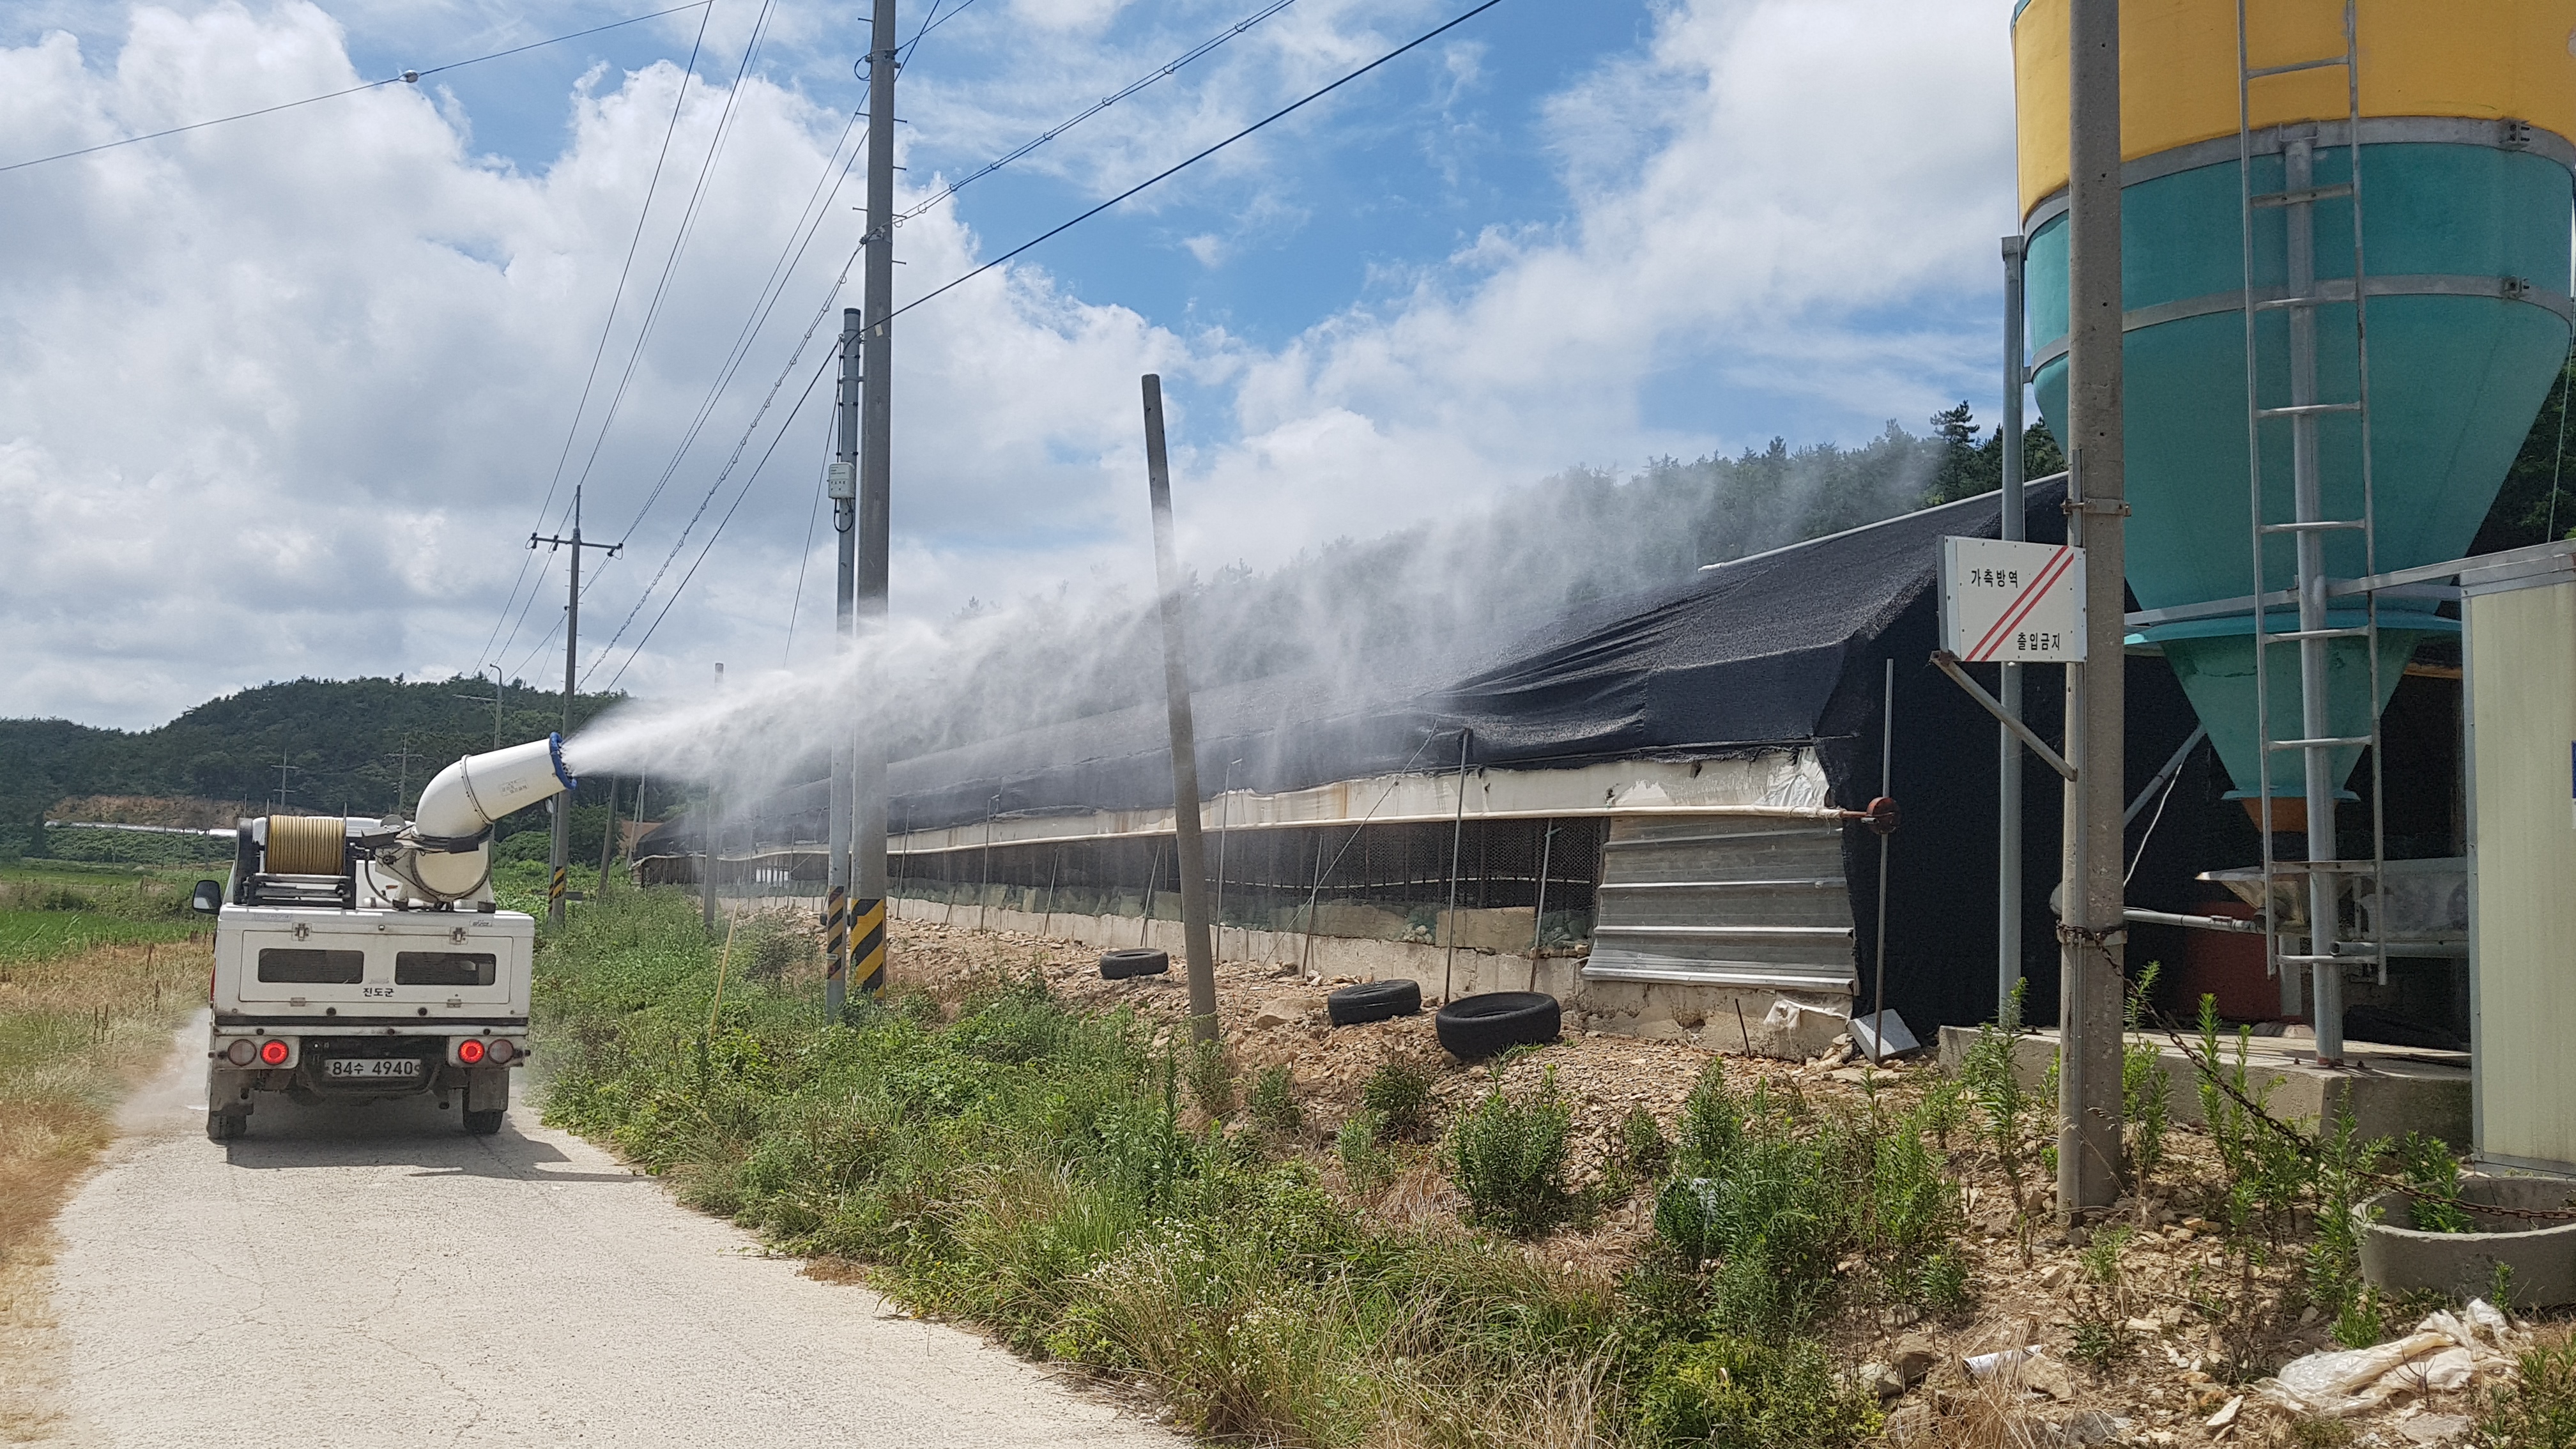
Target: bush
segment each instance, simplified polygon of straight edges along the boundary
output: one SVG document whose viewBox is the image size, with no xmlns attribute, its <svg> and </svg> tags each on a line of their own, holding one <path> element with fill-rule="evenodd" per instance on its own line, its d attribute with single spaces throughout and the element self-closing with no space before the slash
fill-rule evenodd
<svg viewBox="0 0 2576 1449">
<path fill-rule="evenodd" d="M 1576 1204 L 1564 1181 L 1573 1111 L 1558 1088 L 1555 1069 L 1549 1068 L 1536 1092 L 1521 1100 L 1504 1092 L 1498 1068 L 1487 1094 L 1452 1127 L 1447 1155 L 1453 1181 L 1468 1201 L 1469 1220 L 1523 1237 L 1536 1237 L 1573 1215 Z"/>
<path fill-rule="evenodd" d="M 1360 1096 L 1361 1107 L 1382 1117 L 1386 1133 L 1410 1138 L 1424 1127 L 1435 1079 L 1430 1070 L 1418 1062 L 1396 1057 L 1380 1065 L 1363 1083 Z"/>
<path fill-rule="evenodd" d="M 1660 1238 L 1690 1265 L 1713 1260 L 1711 1320 L 1733 1330 L 1771 1339 L 1802 1330 L 1834 1292 L 1836 1262 L 1855 1252 L 1874 1262 L 1885 1297 L 1928 1307 L 1954 1308 L 1966 1299 L 1966 1269 L 1948 1242 L 1959 1226 L 1957 1194 L 1916 1117 L 1805 1112 L 1775 1103 L 1766 1085 L 1748 1099 L 1735 1097 L 1713 1067 L 1686 1101 L 1675 1175 L 1658 1196 L 1654 1225 Z"/>
<path fill-rule="evenodd" d="M 2563 1339 L 2528 1350 L 2519 1356 L 2519 1376 L 2515 1383 L 2487 1391 L 2478 1404 L 2470 1439 L 2480 1449 L 2576 1449 L 2576 1340 Z"/>
<path fill-rule="evenodd" d="M 1222 1121 L 1232 1115 L 1236 1106 L 1236 1078 L 1230 1058 L 1220 1042 L 1207 1041 L 1195 1044 L 1188 1059 L 1186 1082 L 1191 1101 L 1212 1120 Z"/>
<path fill-rule="evenodd" d="M 1294 1095 L 1292 1081 L 1288 1068 L 1282 1065 L 1271 1065 L 1257 1074 L 1253 1085 L 1246 1097 L 1246 1110 L 1256 1124 L 1272 1130 L 1285 1132 L 1297 1130 L 1303 1123 L 1302 1110 Z"/>
<path fill-rule="evenodd" d="M 1341 1126 L 1336 1136 L 1336 1147 L 1347 1181 L 1356 1193 L 1373 1194 L 1383 1190 L 1393 1179 L 1394 1159 L 1385 1144 L 1386 1120 L 1376 1112 L 1364 1108 Z"/>
<path fill-rule="evenodd" d="M 1795 1341 L 1776 1347 L 1744 1337 L 1720 1336 L 1705 1341 L 1672 1346 L 1659 1354 L 1642 1391 L 1638 1417 L 1642 1440 L 1651 1445 L 1706 1445 L 1716 1449 L 1819 1449 L 1854 1444 L 1878 1431 L 1881 1421 L 1873 1396 L 1839 1380 L 1830 1370 L 1822 1350 L 1811 1342 Z"/>
</svg>

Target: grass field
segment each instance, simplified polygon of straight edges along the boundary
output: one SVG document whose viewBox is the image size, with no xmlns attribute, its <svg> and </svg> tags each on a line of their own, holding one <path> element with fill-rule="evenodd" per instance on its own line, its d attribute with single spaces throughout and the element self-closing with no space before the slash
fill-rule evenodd
<svg viewBox="0 0 2576 1449">
<path fill-rule="evenodd" d="M 202 1002 L 211 933 L 208 921 L 187 911 L 187 891 L 197 872 L 87 871 L 43 862 L 0 867 L 0 1266 L 25 1252 L 71 1182 L 113 1135 L 115 1105 L 133 1081 L 162 1059 L 172 1031 Z"/>
</svg>

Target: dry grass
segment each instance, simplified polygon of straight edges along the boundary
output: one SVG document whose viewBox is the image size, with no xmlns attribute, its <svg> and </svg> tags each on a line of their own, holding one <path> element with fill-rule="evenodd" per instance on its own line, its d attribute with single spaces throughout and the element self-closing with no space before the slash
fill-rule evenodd
<svg viewBox="0 0 2576 1449">
<path fill-rule="evenodd" d="M 201 1003 L 209 947 L 202 941 L 102 946 L 53 959 L 0 962 L 0 1264 L 15 1262 L 50 1219 L 69 1186 L 113 1136 L 115 1105 L 132 1082 L 163 1059 L 173 1029 Z"/>
<path fill-rule="evenodd" d="M 31 1442 L 46 1436 L 57 1421 L 46 1381 L 50 1320 L 42 1293 L 47 1225 L 80 1176 L 116 1134 L 116 1105 L 129 1087 L 165 1058 L 172 1030 L 201 1003 L 209 948 L 202 940 L 105 946 L 44 959 L 0 960 L 0 1442 Z"/>
</svg>

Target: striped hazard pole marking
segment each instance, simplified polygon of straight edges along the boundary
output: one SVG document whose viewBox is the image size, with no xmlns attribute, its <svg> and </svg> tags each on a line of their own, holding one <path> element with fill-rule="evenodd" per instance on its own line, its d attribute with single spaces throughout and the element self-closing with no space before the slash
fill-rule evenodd
<svg viewBox="0 0 2576 1449">
<path fill-rule="evenodd" d="M 565 899 L 567 892 L 567 867 L 558 865 L 553 868 L 548 890 L 548 898 L 550 911 Z"/>
<path fill-rule="evenodd" d="M 824 921 L 827 951 L 827 979 L 836 982 L 844 980 L 848 961 L 849 927 L 848 903 L 845 888 L 833 885 L 829 890 Z"/>
<path fill-rule="evenodd" d="M 886 972 L 886 909 L 884 899 L 854 901 L 851 913 L 853 940 L 851 950 L 852 974 L 863 991 L 873 995 L 883 988 Z"/>
</svg>

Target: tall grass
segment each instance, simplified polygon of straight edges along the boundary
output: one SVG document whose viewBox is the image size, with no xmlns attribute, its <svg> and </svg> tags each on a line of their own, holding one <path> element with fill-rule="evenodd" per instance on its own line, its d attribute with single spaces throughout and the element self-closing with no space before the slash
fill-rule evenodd
<svg viewBox="0 0 2576 1449">
<path fill-rule="evenodd" d="M 1400 1228 L 1367 1216 L 1279 1134 L 1227 1129 L 1190 1107 L 1191 1056 L 1159 1028 L 1124 1012 L 1082 1015 L 1053 1000 L 1038 980 L 985 982 L 948 1021 L 922 999 L 858 1008 L 835 1024 L 788 983 L 737 979 L 715 1007 L 712 951 L 686 898 L 645 892 L 581 914 L 540 954 L 539 999 L 549 1120 L 602 1138 L 673 1179 L 687 1200 L 753 1228 L 783 1250 L 864 1262 L 875 1285 L 917 1310 L 977 1321 L 1018 1349 L 1152 1385 L 1188 1426 L 1211 1438 L 1302 1445 L 1848 1445 L 1875 1428 L 1875 1412 L 1817 1369 L 1821 1351 L 1795 1342 L 1754 1349 L 1726 1333 L 1699 1269 L 1664 1257 L 1623 1277 L 1575 1268 L 1551 1253 L 1460 1225 Z M 1396 1083 L 1345 1150 L 1365 1156 L 1412 1093 Z"/>
</svg>

